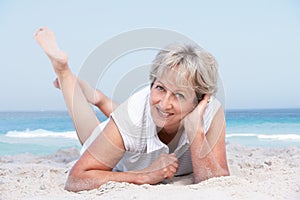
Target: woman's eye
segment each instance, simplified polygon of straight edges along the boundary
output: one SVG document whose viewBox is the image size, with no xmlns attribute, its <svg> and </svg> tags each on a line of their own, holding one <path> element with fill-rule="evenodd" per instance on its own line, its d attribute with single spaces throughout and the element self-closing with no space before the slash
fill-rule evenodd
<svg viewBox="0 0 300 200">
<path fill-rule="evenodd" d="M 184 99 L 185 98 L 183 94 L 179 93 L 176 93 L 177 98 L 182 99 Z"/>
<path fill-rule="evenodd" d="M 162 86 L 158 85 L 157 84 L 156 89 L 157 89 L 161 91 L 165 90 L 164 89 Z"/>
</svg>

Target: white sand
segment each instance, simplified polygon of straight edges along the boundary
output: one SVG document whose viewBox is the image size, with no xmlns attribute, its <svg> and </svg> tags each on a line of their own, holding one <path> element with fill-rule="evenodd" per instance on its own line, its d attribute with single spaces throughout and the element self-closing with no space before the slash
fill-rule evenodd
<svg viewBox="0 0 300 200">
<path fill-rule="evenodd" d="M 173 180 L 169 180 L 168 183 L 153 186 L 147 185 L 138 186 L 133 184 L 110 182 L 94 190 L 77 193 L 68 192 L 63 189 L 66 179 L 67 173 L 78 156 L 78 151 L 75 149 L 62 150 L 53 155 L 45 156 L 34 156 L 29 154 L 25 154 L 13 156 L 4 156 L 0 157 L 0 199 L 92 199 L 196 199 L 300 199 L 300 149 L 293 147 L 277 149 L 273 148 L 253 148 L 234 145 L 227 145 L 228 161 L 230 168 L 231 176 L 227 177 L 212 178 L 199 184 L 191 184 L 192 180 L 192 176 L 178 177 Z"/>
</svg>

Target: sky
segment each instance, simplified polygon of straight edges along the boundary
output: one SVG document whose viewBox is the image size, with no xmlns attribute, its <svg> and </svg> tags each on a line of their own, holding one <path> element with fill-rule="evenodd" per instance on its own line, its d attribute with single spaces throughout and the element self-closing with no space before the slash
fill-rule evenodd
<svg viewBox="0 0 300 200">
<path fill-rule="evenodd" d="M 108 40 L 125 32 L 148 27 L 171 30 L 187 36 L 214 55 L 219 64 L 219 73 L 225 93 L 225 109 L 300 108 L 300 17 L 300 3 L 296 0 L 257 0 L 241 1 L 237 0 L 219 1 L 215 0 L 209 1 L 204 0 L 186 1 L 162 0 L 142 1 L 75 1 L 33 1 L 0 0 L 0 56 L 1 60 L 0 75 L 0 111 L 19 111 L 66 110 L 61 93 L 51 85 L 55 75 L 48 59 L 34 40 L 33 35 L 34 31 L 41 26 L 46 26 L 53 30 L 61 48 L 68 53 L 72 71 L 77 75 L 85 61 L 94 50 Z M 154 59 L 155 51 L 147 51 L 124 56 L 115 63 L 111 73 L 106 75 L 106 82 L 100 84 L 98 88 L 109 94 L 117 77 L 128 66 L 150 63 Z"/>
</svg>

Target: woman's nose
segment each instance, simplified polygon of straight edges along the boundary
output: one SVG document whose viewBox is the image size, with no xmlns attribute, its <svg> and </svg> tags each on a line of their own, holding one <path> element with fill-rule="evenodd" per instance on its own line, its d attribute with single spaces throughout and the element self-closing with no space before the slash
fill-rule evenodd
<svg viewBox="0 0 300 200">
<path fill-rule="evenodd" d="M 165 111 L 171 108 L 172 108 L 172 93 L 168 92 L 166 92 L 162 97 L 159 104 L 161 108 Z"/>
</svg>

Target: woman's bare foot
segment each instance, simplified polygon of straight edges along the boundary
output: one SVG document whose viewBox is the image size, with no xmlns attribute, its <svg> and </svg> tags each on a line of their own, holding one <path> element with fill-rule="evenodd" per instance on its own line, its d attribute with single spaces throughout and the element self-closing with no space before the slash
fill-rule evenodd
<svg viewBox="0 0 300 200">
<path fill-rule="evenodd" d="M 66 53 L 61 50 L 60 49 L 57 44 L 54 34 L 51 30 L 46 27 L 40 27 L 34 34 L 34 38 L 38 43 L 44 51 L 49 58 L 53 65 L 55 72 L 57 72 L 58 73 L 68 69 L 68 64 L 67 66 L 68 61 L 68 57 Z"/>
</svg>

